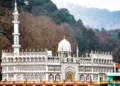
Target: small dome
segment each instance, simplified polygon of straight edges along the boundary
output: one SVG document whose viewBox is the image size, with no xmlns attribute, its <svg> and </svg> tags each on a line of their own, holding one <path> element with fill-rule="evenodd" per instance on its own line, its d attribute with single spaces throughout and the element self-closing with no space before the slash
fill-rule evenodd
<svg viewBox="0 0 120 86">
<path fill-rule="evenodd" d="M 58 47 L 58 52 L 62 51 L 71 52 L 71 44 L 64 38 L 63 40 L 59 42 Z"/>
</svg>

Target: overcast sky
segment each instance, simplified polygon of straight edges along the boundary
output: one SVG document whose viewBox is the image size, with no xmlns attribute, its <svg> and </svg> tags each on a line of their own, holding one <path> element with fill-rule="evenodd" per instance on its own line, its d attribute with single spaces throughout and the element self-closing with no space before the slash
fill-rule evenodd
<svg viewBox="0 0 120 86">
<path fill-rule="evenodd" d="M 68 3 L 72 3 L 72 4 L 84 6 L 89 7 L 101 8 L 105 8 L 111 11 L 115 11 L 120 10 L 120 0 L 52 0 L 59 8 L 64 5 Z"/>
</svg>

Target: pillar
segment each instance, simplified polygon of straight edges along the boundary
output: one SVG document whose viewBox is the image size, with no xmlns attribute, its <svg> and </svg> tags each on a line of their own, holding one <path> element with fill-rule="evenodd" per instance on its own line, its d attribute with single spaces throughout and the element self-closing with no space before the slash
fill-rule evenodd
<svg viewBox="0 0 120 86">
<path fill-rule="evenodd" d="M 113 63 L 114 69 L 114 73 L 116 73 L 116 65 L 117 64 Z"/>
<path fill-rule="evenodd" d="M 8 82 L 8 79 L 9 81 L 8 74 L 5 74 L 8 76 L 6 78 Z"/>
</svg>

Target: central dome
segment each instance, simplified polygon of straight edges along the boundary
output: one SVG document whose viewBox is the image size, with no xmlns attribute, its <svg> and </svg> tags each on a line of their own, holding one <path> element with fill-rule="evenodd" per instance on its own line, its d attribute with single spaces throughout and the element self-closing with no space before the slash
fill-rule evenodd
<svg viewBox="0 0 120 86">
<path fill-rule="evenodd" d="M 58 52 L 64 51 L 67 52 L 71 52 L 71 44 L 64 38 L 63 40 L 59 42 L 58 47 Z"/>
</svg>

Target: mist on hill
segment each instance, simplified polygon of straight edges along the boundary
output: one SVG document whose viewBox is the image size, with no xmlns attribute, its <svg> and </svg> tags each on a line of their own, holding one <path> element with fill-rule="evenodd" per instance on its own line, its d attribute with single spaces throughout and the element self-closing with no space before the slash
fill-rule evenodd
<svg viewBox="0 0 120 86">
<path fill-rule="evenodd" d="M 62 5 L 64 4 L 59 5 L 59 8 L 66 8 L 71 12 L 69 13 L 73 14 L 76 20 L 81 19 L 83 21 L 84 25 L 94 28 L 99 28 L 97 29 L 105 28 L 107 30 L 111 30 L 120 29 L 120 11 L 112 11 L 112 12 L 106 9 L 92 8 L 85 7 L 81 6 L 68 3 L 69 4 L 66 4 Z"/>
</svg>

